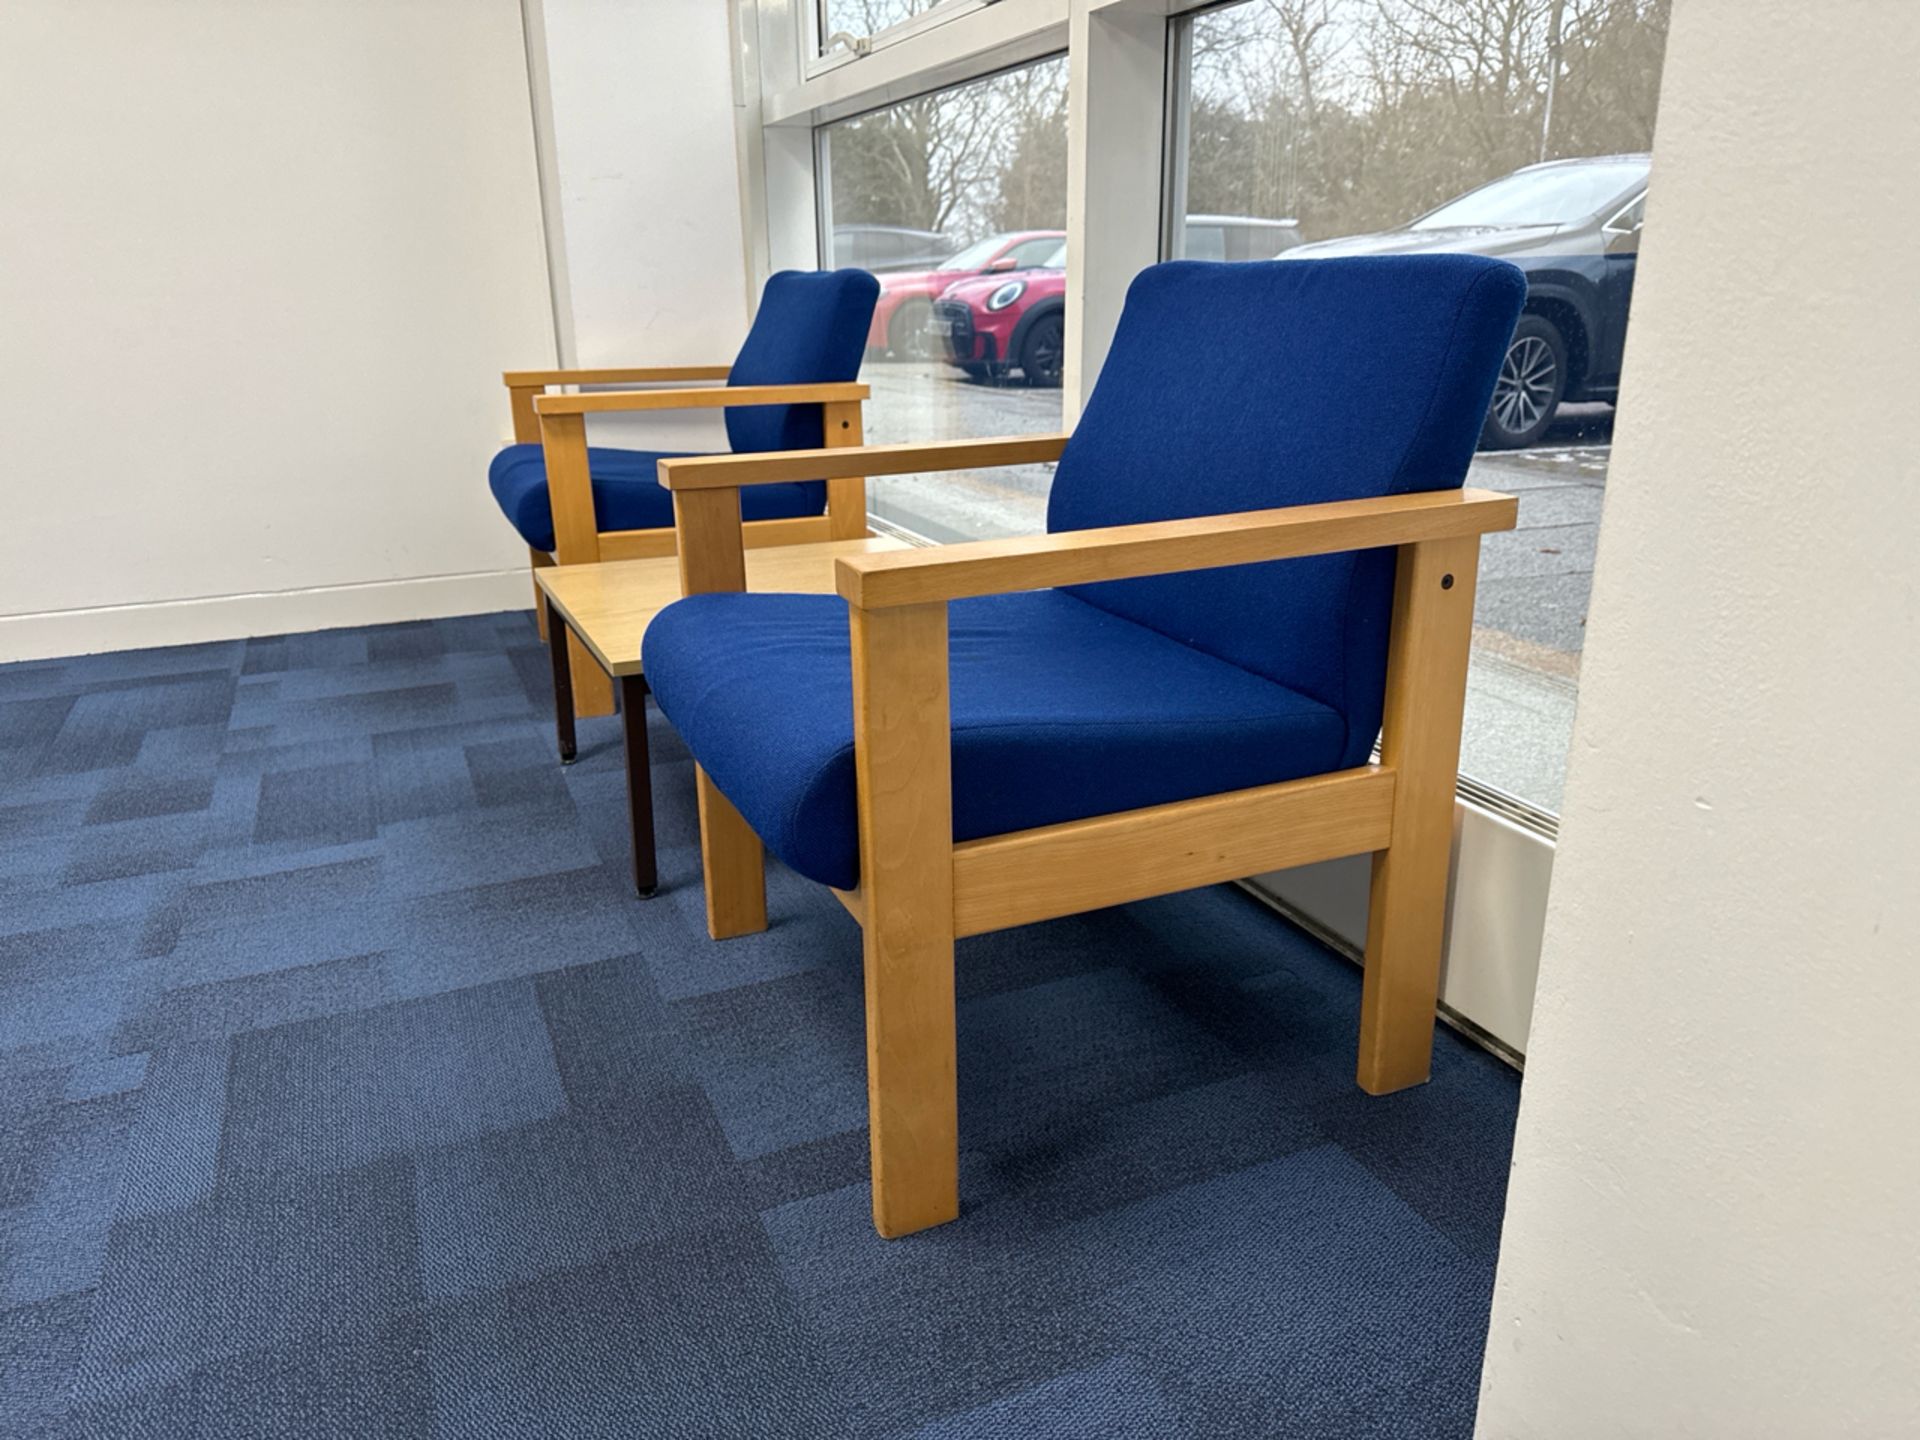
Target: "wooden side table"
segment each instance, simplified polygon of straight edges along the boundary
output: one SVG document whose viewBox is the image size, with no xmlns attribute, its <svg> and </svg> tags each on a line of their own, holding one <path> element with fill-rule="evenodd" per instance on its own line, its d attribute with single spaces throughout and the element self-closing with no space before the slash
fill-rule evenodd
<svg viewBox="0 0 1920 1440">
<path fill-rule="evenodd" d="M 578 755 L 567 634 L 573 634 L 614 682 L 623 723 L 634 885 L 640 897 L 650 897 L 657 889 L 657 878 L 641 645 L 648 624 L 659 611 L 681 596 L 677 557 L 667 557 L 547 567 L 534 571 L 546 607 L 553 678 L 556 732 L 561 763 L 570 765 Z M 777 593 L 835 593 L 834 562 L 840 556 L 906 548 L 904 541 L 873 535 L 862 539 L 752 548 L 745 553 L 748 590 Z"/>
</svg>

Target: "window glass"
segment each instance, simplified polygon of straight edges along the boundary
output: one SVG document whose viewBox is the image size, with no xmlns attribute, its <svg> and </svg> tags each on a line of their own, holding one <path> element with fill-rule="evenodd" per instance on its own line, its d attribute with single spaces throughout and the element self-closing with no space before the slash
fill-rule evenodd
<svg viewBox="0 0 1920 1440">
<path fill-rule="evenodd" d="M 944 270 L 976 272 L 982 270 L 1004 250 L 1006 241 L 999 235 L 989 235 L 965 247 L 938 267 Z"/>
<path fill-rule="evenodd" d="M 1546 812 L 1558 811 L 1577 685 L 1596 534 L 1606 480 L 1638 244 L 1607 228 L 1648 188 L 1650 149 L 1671 0 L 1248 0 L 1177 20 L 1172 210 L 1183 222 L 1169 228 L 1172 253 L 1224 259 L 1463 250 L 1505 255 L 1529 274 L 1530 295 L 1467 483 L 1520 496 L 1520 529 L 1488 538 L 1483 548 L 1462 772 Z"/>
<path fill-rule="evenodd" d="M 1186 244 L 1183 252 L 1184 258 L 1213 261 L 1223 261 L 1227 258 L 1225 246 L 1225 233 L 1222 227 L 1216 224 L 1196 224 L 1190 218 L 1185 227 Z"/>
<path fill-rule="evenodd" d="M 1568 167 L 1530 167 L 1490 183 L 1444 205 L 1412 223 L 1415 230 L 1463 227 L 1542 226 L 1574 225 L 1613 204 L 1646 180 L 1647 165 L 1631 161 L 1618 163 L 1594 162 Z"/>
<path fill-rule="evenodd" d="M 1013 262 L 1003 268 L 1022 269 L 1036 267 L 1059 266 L 1064 264 L 1064 244 L 1054 235 L 1042 235 L 1013 245 L 1005 255 Z"/>
<path fill-rule="evenodd" d="M 836 35 L 856 40 L 872 37 L 890 27 L 911 19 L 950 0 L 816 0 L 820 49 L 823 54 L 834 51 Z"/>
<path fill-rule="evenodd" d="M 1066 64 L 1057 58 L 933 93 L 821 128 L 817 133 L 822 219 L 836 262 L 875 270 L 882 287 L 862 377 L 871 387 L 865 426 L 870 444 L 1051 432 L 1060 428 L 1065 301 Z M 1050 465 L 869 480 L 869 507 L 877 517 L 939 541 L 1033 532 L 1043 528 Z M 883 269 L 846 238 L 877 229 L 923 236 L 922 263 Z"/>
<path fill-rule="evenodd" d="M 1297 225 L 1287 222 L 1247 220 L 1226 228 L 1226 258 L 1230 260 L 1257 260 L 1274 258 L 1283 250 L 1301 242 Z"/>
</svg>

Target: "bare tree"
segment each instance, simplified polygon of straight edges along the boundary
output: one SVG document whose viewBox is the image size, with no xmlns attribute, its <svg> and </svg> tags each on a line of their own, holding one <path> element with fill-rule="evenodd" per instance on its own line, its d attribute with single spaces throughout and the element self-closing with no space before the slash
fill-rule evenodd
<svg viewBox="0 0 1920 1440">
<path fill-rule="evenodd" d="M 1650 142 L 1670 0 L 1261 0 L 1203 16 L 1194 21 L 1194 86 L 1189 148 L 1189 208 L 1298 219 L 1312 238 L 1392 227 L 1467 189 L 1539 159 L 1645 149 Z"/>
<path fill-rule="evenodd" d="M 939 0 L 809 0 L 819 6 L 820 33 L 823 43 L 839 33 L 855 39 L 871 36 L 892 25 L 900 23 L 930 9 Z"/>
<path fill-rule="evenodd" d="M 1064 227 L 1067 190 L 1067 131 L 1066 76 L 1064 65 L 1056 63 L 1029 67 L 999 77 L 1004 145 L 993 181 L 993 197 L 984 207 L 984 222 L 993 230 L 1055 229 Z"/>
<path fill-rule="evenodd" d="M 1297 220 L 1311 239 L 1397 226 L 1458 193 L 1540 159 L 1645 149 L 1650 143 L 1671 0 L 1255 0 L 1194 19 L 1188 146 L 1189 210 Z M 831 128 L 832 207 L 836 222 L 890 223 L 946 232 L 962 242 L 994 229 L 1050 228 L 1064 223 L 1066 151 L 1065 66 L 1057 60 L 900 103 Z M 933 0 L 831 0 L 832 11 L 876 28 L 927 7 Z"/>
<path fill-rule="evenodd" d="M 1319 118 L 1318 91 L 1320 78 L 1338 45 L 1335 21 L 1341 0 L 1264 0 L 1264 6 L 1283 40 L 1297 85 L 1305 121 L 1310 130 L 1317 126 Z"/>
<path fill-rule="evenodd" d="M 1042 225 L 1056 212 L 1063 216 L 1065 201 L 1065 66 L 1056 60 L 912 99 L 831 127 L 828 136 L 834 222 L 897 224 L 952 234 L 957 240 L 971 239 L 993 227 Z M 1056 201 L 1041 192 L 1049 185 L 1057 187 Z"/>
</svg>

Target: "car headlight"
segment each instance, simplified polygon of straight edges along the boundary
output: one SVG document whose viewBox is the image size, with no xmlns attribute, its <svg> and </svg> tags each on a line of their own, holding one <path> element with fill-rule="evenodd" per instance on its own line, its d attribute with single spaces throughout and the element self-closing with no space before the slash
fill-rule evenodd
<svg viewBox="0 0 1920 1440">
<path fill-rule="evenodd" d="M 1004 309 L 1016 302 L 1024 293 L 1027 287 L 1025 281 L 1010 281 L 996 289 L 986 302 L 987 310 L 996 312 Z"/>
</svg>

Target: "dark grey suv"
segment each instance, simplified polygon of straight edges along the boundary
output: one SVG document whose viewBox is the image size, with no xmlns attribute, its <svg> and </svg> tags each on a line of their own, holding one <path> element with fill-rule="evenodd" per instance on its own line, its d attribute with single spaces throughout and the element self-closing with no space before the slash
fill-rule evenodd
<svg viewBox="0 0 1920 1440">
<path fill-rule="evenodd" d="M 1537 442 L 1563 401 L 1615 400 L 1651 159 L 1643 154 L 1563 160 L 1525 167 L 1462 195 L 1397 230 L 1310 243 L 1283 252 L 1281 260 L 1382 253 L 1461 252 L 1498 256 L 1516 263 L 1527 275 L 1530 292 L 1499 378 L 1481 440 L 1487 448 L 1516 448 Z"/>
</svg>

